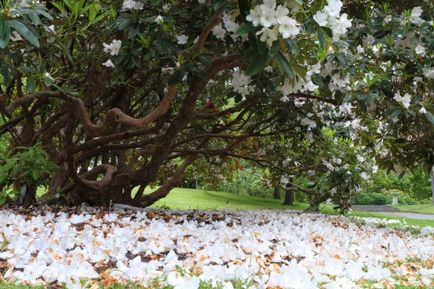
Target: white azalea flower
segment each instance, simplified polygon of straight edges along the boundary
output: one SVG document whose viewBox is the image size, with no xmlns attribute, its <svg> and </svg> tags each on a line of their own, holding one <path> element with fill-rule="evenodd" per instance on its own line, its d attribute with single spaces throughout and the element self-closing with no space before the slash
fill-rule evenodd
<svg viewBox="0 0 434 289">
<path fill-rule="evenodd" d="M 188 36 L 184 35 L 180 35 L 178 36 L 177 37 L 177 43 L 181 45 L 182 45 L 186 44 L 188 40 Z"/>
<path fill-rule="evenodd" d="M 407 93 L 402 96 L 398 93 L 396 93 L 394 97 L 394 100 L 401 103 L 406 109 L 408 109 L 411 103 L 411 96 Z"/>
<path fill-rule="evenodd" d="M 104 48 L 103 51 L 107 53 L 110 53 L 110 55 L 114 56 L 118 55 L 122 44 L 122 42 L 121 40 L 117 40 L 115 39 L 109 44 L 103 43 Z"/>
<path fill-rule="evenodd" d="M 246 16 L 246 20 L 250 22 L 252 22 L 253 26 L 258 26 L 261 20 L 262 14 L 262 10 L 260 6 L 261 5 L 257 5 L 254 9 L 251 9 L 249 14 Z"/>
<path fill-rule="evenodd" d="M 276 31 L 273 30 L 265 27 L 263 28 L 255 34 L 260 35 L 260 40 L 267 43 L 267 44 L 270 48 L 275 40 L 276 41 L 278 39 Z"/>
<path fill-rule="evenodd" d="M 426 48 L 423 46 L 419 44 L 418 44 L 415 49 L 416 54 L 418 55 L 425 56 L 426 54 Z"/>
<path fill-rule="evenodd" d="M 240 26 L 239 24 L 233 21 L 232 20 L 230 16 L 226 13 L 224 13 L 223 16 L 223 22 L 225 27 L 228 32 L 236 33 L 236 32 Z"/>
<path fill-rule="evenodd" d="M 221 22 L 219 25 L 214 26 L 214 28 L 212 30 L 213 33 L 217 39 L 219 39 L 223 40 L 225 36 L 226 32 L 222 26 Z"/>
<path fill-rule="evenodd" d="M 160 15 L 158 15 L 154 21 L 155 22 L 158 24 L 162 24 L 164 21 L 163 17 Z"/>
<path fill-rule="evenodd" d="M 245 97 L 251 92 L 254 90 L 254 86 L 249 85 L 251 81 L 251 79 L 246 75 L 242 72 L 236 71 L 233 73 L 232 84 L 233 90 L 238 93 Z"/>
<path fill-rule="evenodd" d="M 260 24 L 264 27 L 268 28 L 276 24 L 277 24 L 277 17 L 276 12 L 273 7 L 273 9 L 264 9 L 263 7 L 260 19 Z"/>
<path fill-rule="evenodd" d="M 340 12 L 343 5 L 343 3 L 339 0 L 328 0 L 327 3 L 328 4 L 324 7 L 324 11 L 331 17 L 338 17 Z"/>
<path fill-rule="evenodd" d="M 423 11 L 421 7 L 417 6 L 412 9 L 410 18 L 410 22 L 418 26 L 421 26 L 424 22 L 424 21 L 420 16 L 422 15 Z"/>
<path fill-rule="evenodd" d="M 14 42 L 23 40 L 23 39 L 19 33 L 15 31 L 13 31 L 10 37 L 11 40 L 14 41 Z"/>
<path fill-rule="evenodd" d="M 124 0 L 122 7 L 122 10 L 139 10 L 143 9 L 144 5 L 145 4 L 141 1 L 128 0 Z"/>
<path fill-rule="evenodd" d="M 423 73 L 426 78 L 430 79 L 434 79 L 434 68 L 430 68 L 426 67 L 427 68 L 423 68 Z"/>
<path fill-rule="evenodd" d="M 300 31 L 297 21 L 289 17 L 287 17 L 282 19 L 280 24 L 279 27 L 279 31 L 284 39 L 294 36 L 298 35 Z"/>
<path fill-rule="evenodd" d="M 114 63 L 110 60 L 112 59 L 109 59 L 105 62 L 101 64 L 104 66 L 109 68 L 113 68 L 115 67 Z"/>
<path fill-rule="evenodd" d="M 428 113 L 427 112 L 425 108 L 425 107 L 422 106 L 419 111 L 419 113 L 424 114 Z"/>
<path fill-rule="evenodd" d="M 318 24 L 319 25 L 323 27 L 328 25 L 328 14 L 326 12 L 318 11 L 313 17 L 314 19 Z"/>
<path fill-rule="evenodd" d="M 289 9 L 286 7 L 282 5 L 279 5 L 276 10 L 276 19 L 279 24 L 282 24 L 288 16 L 289 12 Z"/>
<path fill-rule="evenodd" d="M 274 10 L 276 7 L 276 0 L 264 0 L 263 3 L 262 5 L 261 3 L 261 8 L 263 9 Z"/>
</svg>

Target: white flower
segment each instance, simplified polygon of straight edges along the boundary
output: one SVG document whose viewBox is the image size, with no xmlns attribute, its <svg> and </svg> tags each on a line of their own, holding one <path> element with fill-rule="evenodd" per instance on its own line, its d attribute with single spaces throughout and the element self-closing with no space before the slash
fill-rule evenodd
<svg viewBox="0 0 434 289">
<path fill-rule="evenodd" d="M 324 8 L 324 11 L 331 17 L 338 17 L 340 12 L 343 5 L 343 3 L 339 0 L 328 0 L 327 4 Z"/>
<path fill-rule="evenodd" d="M 264 10 L 265 9 L 274 10 L 276 7 L 276 0 L 264 0 L 263 4 L 261 4 L 261 8 Z"/>
<path fill-rule="evenodd" d="M 419 113 L 424 114 L 428 113 L 427 112 L 425 108 L 425 107 L 422 106 L 419 111 Z"/>
<path fill-rule="evenodd" d="M 114 68 L 115 66 L 113 62 L 109 59 L 105 62 L 101 64 L 104 66 L 110 68 Z"/>
<path fill-rule="evenodd" d="M 53 25 L 49 25 L 51 26 L 44 26 L 44 30 L 48 32 L 55 33 L 55 26 Z"/>
<path fill-rule="evenodd" d="M 347 114 L 351 114 L 351 112 L 353 108 L 352 104 L 350 103 L 343 103 L 343 104 L 339 106 L 339 111 L 342 113 Z"/>
<path fill-rule="evenodd" d="M 198 0 L 199 5 L 200 4 L 202 4 L 206 3 L 206 0 Z"/>
<path fill-rule="evenodd" d="M 254 90 L 254 86 L 250 86 L 249 84 L 251 81 L 249 77 L 242 72 L 240 73 L 239 71 L 235 71 L 233 74 L 232 83 L 233 90 L 238 93 L 245 97 L 251 92 Z"/>
<path fill-rule="evenodd" d="M 214 28 L 212 30 L 213 34 L 215 35 L 217 39 L 219 39 L 223 40 L 225 36 L 225 32 L 226 33 L 222 26 L 222 24 L 221 24 L 214 26 Z"/>
<path fill-rule="evenodd" d="M 110 55 L 114 56 L 118 55 L 122 44 L 122 41 L 120 40 L 114 40 L 109 44 L 103 43 L 104 48 L 104 52 L 109 53 L 110 53 Z"/>
<path fill-rule="evenodd" d="M 392 16 L 391 15 L 387 15 L 384 19 L 384 23 L 386 23 L 386 24 L 390 22 L 392 20 Z"/>
<path fill-rule="evenodd" d="M 298 35 L 300 31 L 297 21 L 289 17 L 284 17 L 286 18 L 283 18 L 279 26 L 279 31 L 284 39 L 289 38 L 289 37 Z"/>
<path fill-rule="evenodd" d="M 276 12 L 274 9 L 262 8 L 262 13 L 260 19 L 260 24 L 264 27 L 270 27 L 276 24 L 277 24 L 277 17 Z M 262 4 L 261 7 L 263 6 Z"/>
<path fill-rule="evenodd" d="M 258 5 L 253 9 L 251 9 L 249 15 L 246 16 L 246 20 L 252 23 L 255 27 L 259 25 L 262 15 L 262 10 L 260 6 Z"/>
<path fill-rule="evenodd" d="M 261 41 L 266 42 L 269 47 L 271 47 L 274 41 L 275 41 L 278 39 L 276 31 L 273 30 L 265 27 L 263 28 L 255 34 L 260 35 L 261 35 L 260 38 Z"/>
<path fill-rule="evenodd" d="M 124 0 L 122 7 L 122 10 L 139 10 L 143 9 L 144 5 L 144 3 L 140 1 L 128 0 Z"/>
<path fill-rule="evenodd" d="M 418 26 L 421 26 L 424 22 L 424 20 L 420 17 L 422 14 L 423 10 L 418 6 L 419 7 L 414 7 L 411 12 L 410 21 L 412 23 Z"/>
<path fill-rule="evenodd" d="M 239 26 L 239 24 L 233 21 L 227 13 L 224 13 L 223 15 L 223 19 L 224 25 L 227 31 L 230 32 L 234 33 L 238 30 Z"/>
<path fill-rule="evenodd" d="M 279 5 L 276 10 L 276 19 L 279 24 L 283 24 L 281 23 L 284 22 L 287 17 L 287 16 L 289 13 L 289 9 L 286 7 L 282 5 Z"/>
<path fill-rule="evenodd" d="M 423 46 L 419 44 L 418 44 L 415 49 L 416 54 L 418 55 L 425 56 L 426 54 L 426 48 Z"/>
<path fill-rule="evenodd" d="M 361 178 L 366 181 L 369 180 L 370 177 L 369 176 L 366 172 L 362 172 L 360 175 Z"/>
<path fill-rule="evenodd" d="M 434 79 L 434 68 L 430 68 L 426 67 L 428 68 L 423 68 L 423 73 L 426 78 L 430 79 Z"/>
<path fill-rule="evenodd" d="M 331 27 L 333 34 L 333 38 L 335 41 L 339 40 L 341 36 L 346 34 L 347 30 L 351 27 L 351 20 L 347 18 L 349 16 L 345 13 L 344 13 L 337 19 L 331 23 Z"/>
<path fill-rule="evenodd" d="M 179 35 L 181 36 L 177 36 L 177 43 L 181 45 L 186 44 L 188 40 L 188 36 L 184 35 Z"/>
<path fill-rule="evenodd" d="M 313 17 L 316 22 L 322 27 L 327 26 L 328 22 L 328 14 L 325 12 L 318 11 Z"/>
<path fill-rule="evenodd" d="M 396 93 L 394 97 L 394 99 L 398 102 L 399 102 L 407 109 L 408 109 L 411 103 L 411 96 L 407 93 L 403 96 L 402 96 L 398 93 Z"/>
<path fill-rule="evenodd" d="M 158 15 L 154 21 L 155 22 L 158 24 L 162 24 L 164 21 L 163 17 L 160 15 Z"/>
<path fill-rule="evenodd" d="M 23 39 L 19 33 L 15 31 L 13 31 L 10 37 L 10 40 L 14 41 L 14 42 L 23 40 Z"/>
</svg>

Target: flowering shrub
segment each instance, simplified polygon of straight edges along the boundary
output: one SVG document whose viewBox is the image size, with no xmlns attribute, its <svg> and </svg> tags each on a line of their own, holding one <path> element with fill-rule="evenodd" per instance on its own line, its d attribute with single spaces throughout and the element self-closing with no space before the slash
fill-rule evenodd
<svg viewBox="0 0 434 289">
<path fill-rule="evenodd" d="M 216 156 L 246 159 L 268 164 L 279 156 L 281 162 L 293 154 L 305 165 L 323 168 L 314 181 L 319 190 L 346 200 L 358 181 L 369 178 L 365 160 L 377 159 L 378 164 L 407 166 L 419 161 L 429 167 L 433 163 L 432 148 L 434 115 L 431 85 L 433 81 L 433 55 L 432 2 L 402 12 L 388 6 L 361 2 L 357 9 L 340 0 L 316 1 L 171 1 L 124 1 L 2 1 L 0 16 L 0 113 L 7 121 L 0 126 L 0 134 L 10 134 L 12 147 L 29 147 L 39 142 L 59 169 L 51 178 L 48 195 L 61 190 L 69 203 L 109 204 L 115 202 L 146 206 L 167 195 L 182 179 L 184 172 L 198 159 L 208 159 Z M 285 139 L 297 151 L 285 155 L 262 156 L 265 149 L 256 146 L 259 138 L 276 144 Z M 352 176 L 348 182 L 342 182 L 344 170 L 332 170 L 335 139 L 342 147 Z M 321 152 L 324 127 L 336 131 L 325 152 Z M 161 186 L 151 194 L 144 194 L 144 188 L 157 181 Z M 354 165 L 356 150 L 364 150 L 359 154 L 361 166 Z M 138 192 L 133 198 L 130 191 L 138 186 Z M 303 160 L 303 153 L 316 154 Z M 341 201 L 343 208 L 348 208 L 348 201 Z M 294 169 L 294 173 L 309 173 Z M 370 13 L 359 13 L 366 8 Z"/>
</svg>

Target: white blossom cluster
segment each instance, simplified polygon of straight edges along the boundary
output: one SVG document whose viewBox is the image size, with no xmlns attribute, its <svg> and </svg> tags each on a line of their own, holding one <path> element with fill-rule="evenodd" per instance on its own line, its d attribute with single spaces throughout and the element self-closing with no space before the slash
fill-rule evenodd
<svg viewBox="0 0 434 289">
<path fill-rule="evenodd" d="M 402 97 L 400 93 L 396 93 L 394 97 L 394 101 L 395 100 L 400 103 L 407 109 L 410 107 L 411 101 L 411 96 L 407 93 L 405 93 Z"/>
<path fill-rule="evenodd" d="M 308 70 L 304 79 L 300 77 L 292 81 L 288 79 L 285 79 L 283 85 L 279 89 L 282 93 L 281 101 L 285 102 L 289 101 L 289 94 L 295 94 L 298 92 L 313 92 L 317 90 L 318 86 L 312 82 L 312 75 L 320 73 L 321 66 L 319 63 L 314 65 L 308 65 L 307 68 Z M 301 107 L 305 102 L 305 98 L 294 98 L 294 103 L 297 107 Z"/>
<path fill-rule="evenodd" d="M 263 28 L 256 33 L 260 36 L 260 40 L 267 43 L 268 46 L 272 46 L 273 42 L 277 40 L 279 33 L 283 39 L 294 37 L 300 33 L 300 24 L 294 19 L 288 16 L 289 14 L 289 9 L 283 5 L 277 5 L 275 0 L 264 0 L 263 4 L 258 5 L 250 11 L 249 15 L 247 15 L 246 20 L 250 22 L 255 26 L 260 26 Z"/>
<path fill-rule="evenodd" d="M 103 43 L 104 48 L 103 49 L 104 52 L 109 54 L 112 56 L 117 56 L 119 53 L 122 43 L 122 41 L 121 40 L 117 40 L 115 39 L 109 44 Z M 114 68 L 115 66 L 111 59 L 109 59 L 101 65 L 110 68 Z"/>
<path fill-rule="evenodd" d="M 177 289 L 198 289 L 200 281 L 221 282 L 223 289 L 233 289 L 230 280 L 253 280 L 249 288 L 293 288 L 297 289 L 330 288 L 359 288 L 359 281 L 370 280 L 376 286 L 388 285 L 393 287 L 398 284 L 397 277 L 413 280 L 411 285 L 429 287 L 433 285 L 434 270 L 422 265 L 434 258 L 434 240 L 428 231 L 423 235 L 413 235 L 405 232 L 353 223 L 350 218 L 309 214 L 293 214 L 287 211 L 204 212 L 180 211 L 145 211 L 107 210 L 82 207 L 72 212 L 53 212 L 49 210 L 21 213 L 7 209 L 0 211 L 0 241 L 4 244 L 0 256 L 8 264 L 3 278 L 32 284 L 65 283 L 68 289 L 82 288 L 79 279 L 87 280 L 108 277 L 120 281 L 130 281 L 144 284 L 158 277 Z M 421 260 L 421 264 L 408 265 L 406 260 Z M 182 274 L 176 268 L 184 268 Z"/>
<path fill-rule="evenodd" d="M 223 12 L 223 23 L 220 23 L 213 28 L 212 31 L 214 35 L 217 39 L 223 40 L 228 32 L 230 36 L 234 42 L 240 39 L 245 42 L 247 35 L 244 37 L 242 37 L 236 33 L 240 26 L 239 24 L 234 21 L 233 20 L 231 16 L 225 12 L 224 14 Z"/>
<path fill-rule="evenodd" d="M 319 11 L 315 14 L 313 18 L 319 25 L 323 27 L 327 27 L 331 29 L 333 34 L 333 40 L 338 41 L 341 36 L 346 34 L 349 27 L 351 27 L 351 21 L 346 13 L 340 14 L 343 3 L 339 0 L 328 0 L 326 5 L 323 10 Z"/>
<path fill-rule="evenodd" d="M 412 9 L 410 17 L 410 22 L 418 26 L 421 26 L 424 22 L 424 21 L 421 17 L 423 11 L 421 7 L 417 6 Z"/>
<path fill-rule="evenodd" d="M 144 5 L 145 4 L 141 1 L 127 0 L 125 0 L 123 1 L 122 10 L 139 10 L 143 9 Z"/>
<path fill-rule="evenodd" d="M 251 80 L 250 77 L 241 71 L 237 70 L 236 69 L 233 73 L 232 80 L 232 87 L 234 91 L 245 97 L 254 90 L 255 86 L 254 85 L 250 85 Z"/>
</svg>

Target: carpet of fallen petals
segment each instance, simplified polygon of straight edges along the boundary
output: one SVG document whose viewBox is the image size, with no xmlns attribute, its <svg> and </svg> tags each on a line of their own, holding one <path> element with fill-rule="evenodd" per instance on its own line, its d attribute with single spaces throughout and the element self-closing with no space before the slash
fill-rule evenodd
<svg viewBox="0 0 434 289">
<path fill-rule="evenodd" d="M 230 212 L 108 209 L 82 207 L 71 209 L 60 208 L 18 209 L 0 209 L 0 274 L 5 280 L 33 284 L 66 284 L 67 288 L 81 288 L 84 281 L 107 285 L 116 282 L 133 282 L 146 285 L 153 280 L 160 280 L 161 284 L 170 286 L 164 288 L 195 289 L 205 282 L 211 283 L 218 288 L 232 289 L 233 280 L 244 281 L 245 288 L 359 288 L 368 285 L 372 288 L 394 288 L 397 284 L 419 286 L 424 289 L 434 286 L 434 236 L 432 228 L 423 230 L 417 234 L 395 229 L 383 228 L 344 217 L 295 213 L 287 211 L 250 211 Z"/>
</svg>

